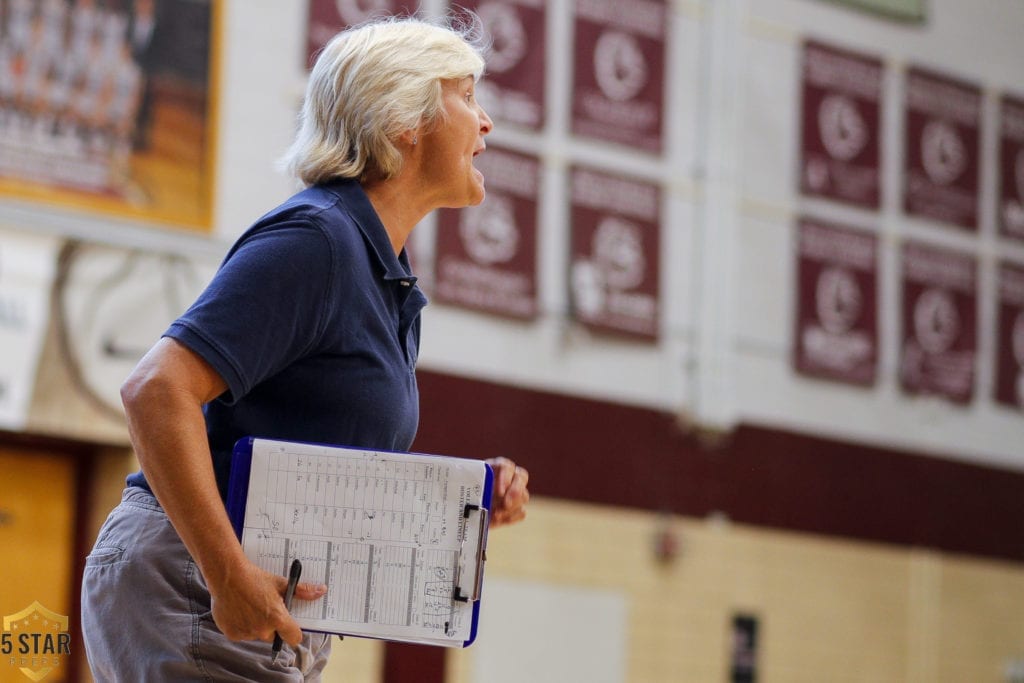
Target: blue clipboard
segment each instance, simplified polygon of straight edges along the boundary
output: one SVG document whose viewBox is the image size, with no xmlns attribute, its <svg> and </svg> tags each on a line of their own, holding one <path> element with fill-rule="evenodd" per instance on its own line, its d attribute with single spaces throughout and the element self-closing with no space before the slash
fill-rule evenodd
<svg viewBox="0 0 1024 683">
<path fill-rule="evenodd" d="M 475 556 L 469 563 L 475 570 L 471 585 L 461 585 L 464 578 L 459 570 L 461 562 L 457 563 L 452 577 L 451 596 L 452 600 L 465 606 L 472 605 L 472 614 L 468 638 L 463 641 L 439 639 L 435 642 L 384 635 L 368 635 L 355 630 L 325 630 L 303 627 L 306 631 L 317 631 L 342 635 L 457 647 L 467 647 L 473 643 L 477 636 L 480 612 L 490 504 L 493 493 L 494 479 L 493 469 L 484 462 L 484 469 L 481 494 L 478 500 L 466 500 L 462 510 L 462 529 L 463 545 L 470 532 L 470 518 L 475 515 L 479 521 Z M 253 437 L 244 437 L 236 442 L 233 451 L 226 508 L 237 538 L 242 541 L 249 495 L 249 486 L 252 473 L 253 449 L 257 439 Z M 400 453 L 362 449 L 351 449 L 333 445 L 304 442 L 260 439 L 268 444 L 287 446 L 326 448 L 328 452 L 354 452 L 392 458 L 413 457 L 461 461 L 450 457 L 416 453 Z M 480 462 L 460 460 L 464 462 Z"/>
</svg>

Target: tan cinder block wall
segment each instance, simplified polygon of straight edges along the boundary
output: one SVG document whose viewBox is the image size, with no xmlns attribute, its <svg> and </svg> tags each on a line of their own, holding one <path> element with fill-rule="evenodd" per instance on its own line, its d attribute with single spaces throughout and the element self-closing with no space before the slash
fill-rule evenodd
<svg viewBox="0 0 1024 683">
<path fill-rule="evenodd" d="M 323 683 L 380 683 L 383 677 L 383 666 L 384 648 L 381 642 L 373 640 L 354 638 L 348 638 L 343 640 L 335 639 L 332 644 L 332 652 L 322 678 Z"/>
<path fill-rule="evenodd" d="M 762 529 L 722 521 L 670 518 L 668 522 L 682 543 L 676 560 L 664 565 L 653 559 L 653 537 L 664 518 L 650 513 L 535 499 L 525 524 L 490 534 L 487 576 L 609 589 L 626 595 L 628 602 L 627 678 L 632 683 L 721 683 L 728 680 L 729 627 L 734 612 L 752 613 L 760 617 L 759 681 L 792 683 L 895 682 L 915 683 L 1000 681 L 1006 660 L 1024 651 L 1024 566 L 976 558 L 954 557 L 934 552 Z M 470 683 L 473 648 L 448 653 L 447 683 Z"/>
</svg>

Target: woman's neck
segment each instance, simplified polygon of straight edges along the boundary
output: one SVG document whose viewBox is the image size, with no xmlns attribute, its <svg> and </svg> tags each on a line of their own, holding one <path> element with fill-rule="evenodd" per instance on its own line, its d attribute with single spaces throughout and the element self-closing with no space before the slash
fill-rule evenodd
<svg viewBox="0 0 1024 683">
<path fill-rule="evenodd" d="M 396 254 L 400 253 L 413 229 L 433 208 L 424 198 L 424 194 L 404 178 L 401 172 L 398 176 L 385 180 L 371 180 L 363 182 L 363 188 L 386 231 Z"/>
</svg>

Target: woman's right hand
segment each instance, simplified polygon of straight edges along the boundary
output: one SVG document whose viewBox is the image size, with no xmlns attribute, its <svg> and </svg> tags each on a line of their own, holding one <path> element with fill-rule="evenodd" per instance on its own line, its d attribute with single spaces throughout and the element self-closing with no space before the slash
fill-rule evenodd
<svg viewBox="0 0 1024 683">
<path fill-rule="evenodd" d="M 234 571 L 226 572 L 219 586 L 210 586 L 213 618 L 220 631 L 232 641 L 255 640 L 272 641 L 276 633 L 280 635 L 283 641 L 293 646 L 298 644 L 302 637 L 301 629 L 285 608 L 284 597 L 288 582 L 286 577 L 270 574 L 247 559 L 242 559 Z M 326 594 L 326 585 L 311 583 L 299 583 L 294 593 L 294 600 L 317 600 Z"/>
<path fill-rule="evenodd" d="M 230 640 L 272 639 L 277 631 L 287 643 L 296 644 L 301 640 L 301 630 L 285 608 L 283 598 L 288 579 L 265 572 L 250 561 L 241 550 L 217 488 L 202 407 L 227 390 L 227 384 L 205 360 L 180 343 L 166 337 L 159 340 L 134 369 L 121 390 L 131 438 L 146 479 L 205 578 L 211 595 L 214 622 Z M 299 599 L 316 599 L 326 593 L 326 588 L 300 583 L 294 596 Z"/>
</svg>

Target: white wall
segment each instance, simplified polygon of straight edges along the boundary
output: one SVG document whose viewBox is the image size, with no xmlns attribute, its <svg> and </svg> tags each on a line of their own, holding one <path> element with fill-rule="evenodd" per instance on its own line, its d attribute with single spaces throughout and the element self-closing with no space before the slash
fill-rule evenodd
<svg viewBox="0 0 1024 683">
<path fill-rule="evenodd" d="M 275 168 L 275 163 L 290 143 L 304 88 L 305 3 L 274 0 L 226 0 L 222 14 L 220 125 L 218 132 L 217 195 L 214 230 L 219 238 L 231 240 L 263 213 L 288 196 L 297 186 Z"/>
<path fill-rule="evenodd" d="M 736 394 L 741 416 L 752 421 L 821 432 L 1024 469 L 1024 417 L 992 402 L 995 347 L 995 262 L 1006 254 L 1020 261 L 1024 248 L 996 238 L 994 207 L 998 95 L 1024 90 L 1024 44 L 1018 39 L 1024 29 L 1024 5 L 1010 0 L 987 0 L 969 3 L 941 0 L 927 3 L 929 21 L 922 26 L 880 21 L 870 15 L 841 10 L 830 4 L 792 0 L 760 0 L 746 3 L 748 12 L 736 40 L 746 45 L 744 76 L 744 123 L 739 135 L 747 152 L 742 175 L 737 289 L 751 295 L 736 297 Z M 867 390 L 800 378 L 791 373 L 788 360 L 792 342 L 794 257 L 793 226 L 797 216 L 806 213 L 827 220 L 874 226 L 881 242 L 880 361 L 877 385 Z M 877 215 L 800 197 L 797 192 L 800 40 L 809 37 L 877 56 L 885 65 L 882 119 L 883 204 Z M 981 225 L 975 236 L 902 215 L 900 203 L 903 115 L 902 70 L 911 62 L 979 83 L 983 91 Z M 935 399 L 909 397 L 898 387 L 899 304 L 898 242 L 918 238 L 975 255 L 979 262 L 978 355 L 973 402 L 965 408 Z"/>
<path fill-rule="evenodd" d="M 959 408 L 934 400 L 911 400 L 896 387 L 897 311 L 882 309 L 879 381 L 866 390 L 795 376 L 790 365 L 794 265 L 792 235 L 795 217 L 812 208 L 819 217 L 864 219 L 863 213 L 799 198 L 796 189 L 800 40 L 811 37 L 881 56 L 887 69 L 883 127 L 889 137 L 900 131 L 900 93 L 895 73 L 912 61 L 979 81 L 985 90 L 984 165 L 992 166 L 995 95 L 1000 90 L 1024 92 L 1024 5 L 1014 0 L 929 0 L 926 24 L 894 23 L 819 0 L 674 0 L 671 13 L 665 155 L 659 157 L 568 137 L 572 34 L 570 0 L 549 1 L 547 125 L 539 135 L 499 124 L 492 141 L 540 156 L 543 163 L 538 253 L 540 316 L 534 323 L 517 323 L 434 304 L 425 310 L 421 367 L 663 409 L 723 429 L 747 421 L 907 448 L 945 456 L 1024 469 L 1024 416 L 994 406 L 989 396 L 994 325 L 991 295 L 979 310 L 979 363 L 973 403 Z M 274 0 L 225 0 L 222 4 L 217 186 L 212 239 L 36 207 L 11 200 L 0 200 L 0 224 L 144 247 L 219 254 L 250 222 L 290 193 L 295 185 L 273 168 L 291 138 L 304 80 L 305 3 Z M 577 161 L 662 183 L 662 328 L 659 343 L 648 345 L 592 335 L 568 322 L 566 168 Z M 981 288 L 992 291 L 997 244 L 988 207 L 977 239 L 903 218 L 892 191 L 875 220 L 883 245 L 881 289 L 897 287 L 895 238 L 923 233 L 975 253 L 980 258 Z M 429 217 L 413 237 L 421 273 L 429 283 L 435 222 Z M 884 158 L 885 184 L 899 186 L 898 159 Z M 887 154 L 902 148 L 898 138 L 886 141 Z M 991 173 L 987 171 L 983 202 L 991 196 Z M 1024 248 L 1010 250 L 1024 262 Z"/>
</svg>

